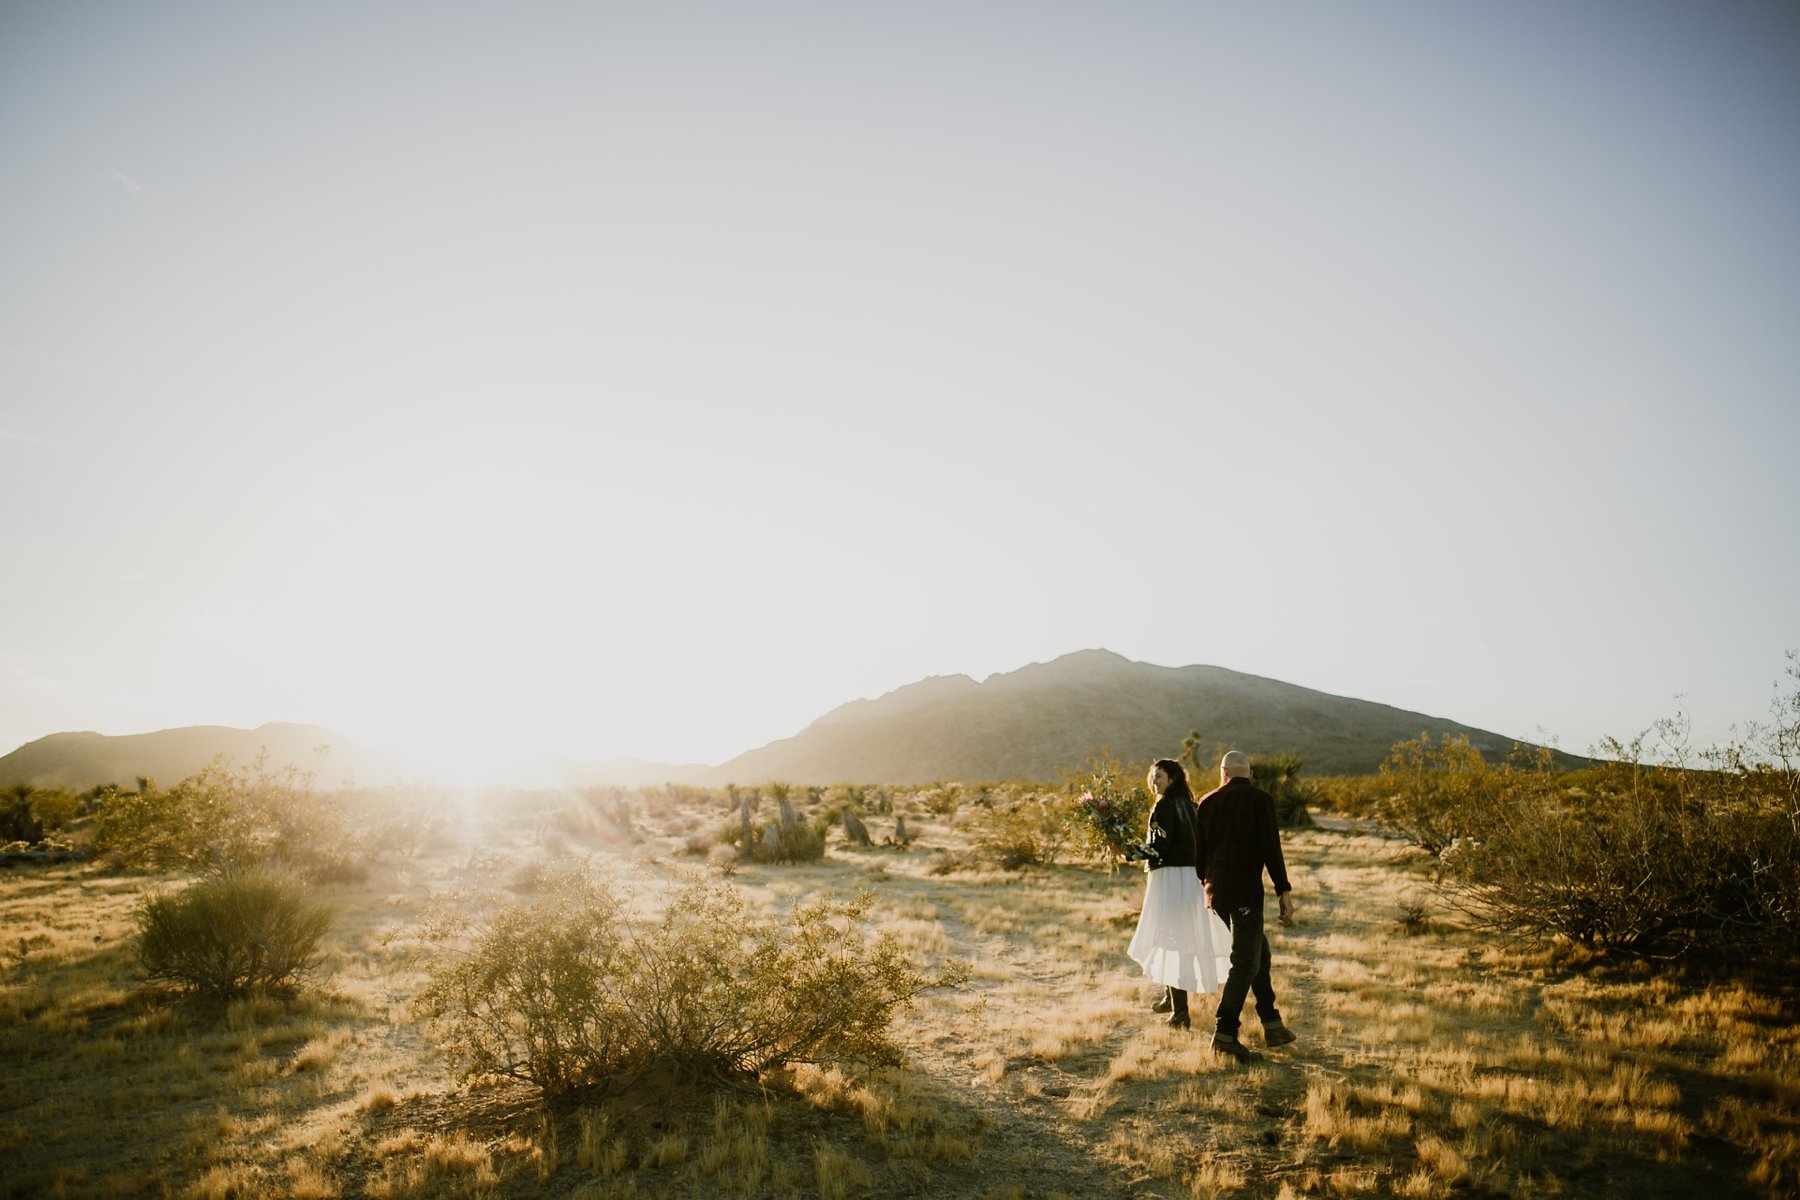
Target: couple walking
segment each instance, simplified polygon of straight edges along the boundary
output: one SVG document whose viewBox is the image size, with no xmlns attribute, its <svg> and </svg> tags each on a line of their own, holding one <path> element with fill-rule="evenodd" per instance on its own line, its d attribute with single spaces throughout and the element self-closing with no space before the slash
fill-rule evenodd
<svg viewBox="0 0 1800 1200">
<path fill-rule="evenodd" d="M 1235 750 L 1224 755 L 1220 765 L 1221 785 L 1195 803 L 1180 762 L 1159 759 L 1149 772 L 1149 784 L 1158 798 L 1150 815 L 1146 892 L 1138 927 L 1128 951 L 1150 978 L 1168 989 L 1154 1010 L 1168 1013 L 1171 1027 L 1189 1028 L 1188 992 L 1213 992 L 1225 976 L 1215 1017 L 1212 1049 L 1246 1063 L 1260 1057 L 1238 1040 L 1241 1012 L 1247 994 L 1253 995 L 1266 1046 L 1284 1045 L 1296 1040 L 1277 1010 L 1270 975 L 1270 946 L 1264 931 L 1262 874 L 1267 870 L 1278 899 L 1280 922 L 1292 922 L 1293 904 L 1271 797 L 1252 783 L 1248 757 Z"/>
</svg>

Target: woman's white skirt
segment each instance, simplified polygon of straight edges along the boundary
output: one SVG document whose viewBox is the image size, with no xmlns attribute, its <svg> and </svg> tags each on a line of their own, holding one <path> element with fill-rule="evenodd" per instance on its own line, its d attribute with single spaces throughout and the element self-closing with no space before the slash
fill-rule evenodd
<svg viewBox="0 0 1800 1200">
<path fill-rule="evenodd" d="M 1149 872 L 1141 916 L 1127 954 L 1142 966 L 1147 977 L 1154 982 L 1193 992 L 1215 992 L 1228 972 L 1230 935 L 1222 920 L 1208 908 L 1203 887 L 1193 866 L 1157 868 Z"/>
</svg>

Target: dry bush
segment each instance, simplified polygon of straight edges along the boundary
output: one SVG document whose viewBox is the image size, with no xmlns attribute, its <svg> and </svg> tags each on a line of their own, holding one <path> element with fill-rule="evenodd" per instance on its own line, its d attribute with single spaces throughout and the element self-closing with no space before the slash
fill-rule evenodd
<svg viewBox="0 0 1800 1200">
<path fill-rule="evenodd" d="M 267 773 L 260 762 L 233 771 L 222 758 L 169 789 L 161 790 L 151 780 L 140 780 L 136 791 L 115 791 L 103 798 L 94 847 L 116 865 L 141 869 L 216 869 L 276 860 L 315 878 L 341 877 L 356 870 L 353 840 L 338 799 L 314 790 L 309 775 L 290 768 Z"/>
<path fill-rule="evenodd" d="M 468 1077 L 491 1075 L 519 1079 L 556 1098 L 621 1085 L 649 1071 L 667 1069 L 682 1077 L 742 1078 L 790 1063 L 850 1060 L 886 1064 L 897 1057 L 887 1032 L 891 1016 L 921 991 L 956 978 L 928 978 L 889 936 L 871 937 L 865 930 L 868 900 L 810 902 L 778 918 L 751 913 L 735 888 L 718 881 L 695 881 L 674 898 L 663 918 L 651 923 L 627 909 L 610 888 L 576 871 L 546 882 L 542 898 L 475 920 L 448 918 L 426 931 L 426 942 L 436 948 L 429 982 L 417 1001 L 419 1011 L 436 1023 L 446 1049 Z"/>
<path fill-rule="evenodd" d="M 65 788 L 38 789 L 19 782 L 0 794 L 0 843 L 24 842 L 30 844 L 42 842 L 45 836 L 67 827 L 82 811 L 83 801 Z"/>
<path fill-rule="evenodd" d="M 296 985 L 315 965 L 320 941 L 333 922 L 333 910 L 309 900 L 305 884 L 287 872 L 257 867 L 216 873 L 176 893 L 146 899 L 138 910 L 138 959 L 147 976 L 205 994 L 232 995 L 255 989 L 284 989 Z"/>
<path fill-rule="evenodd" d="M 1026 795 L 992 798 L 991 805 L 973 809 L 967 817 L 971 826 L 971 843 L 975 855 L 1010 870 L 1030 865 L 1051 865 L 1057 861 L 1071 835 L 1072 805 L 1066 798 L 1052 793 Z"/>
<path fill-rule="evenodd" d="M 1705 770 L 1685 766 L 1686 719 L 1659 722 L 1660 761 L 1648 761 L 1642 735 L 1629 744 L 1607 742 L 1608 762 L 1566 775 L 1496 768 L 1478 833 L 1446 848 L 1441 860 L 1459 905 L 1489 928 L 1524 935 L 1559 934 L 1585 945 L 1669 958 L 1729 951 L 1767 960 L 1800 954 L 1800 808 L 1796 808 L 1795 764 L 1783 756 L 1800 732 L 1799 691 L 1787 707 L 1788 723 L 1759 731 L 1760 744 L 1709 750 Z"/>
<path fill-rule="evenodd" d="M 1397 743 L 1379 769 L 1385 792 L 1379 803 L 1379 815 L 1415 844 L 1436 855 L 1460 840 L 1478 834 L 1485 825 L 1498 784 L 1493 770 L 1464 735 L 1445 736 L 1435 742 L 1428 732 L 1414 740 Z"/>
<path fill-rule="evenodd" d="M 1383 802 L 1391 790 L 1388 779 L 1380 775 L 1357 776 L 1322 776 L 1311 779 L 1312 806 L 1341 816 L 1357 818 L 1372 818 L 1379 815 Z"/>
<path fill-rule="evenodd" d="M 805 818 L 789 802 L 787 785 L 768 785 L 777 807 L 774 819 L 760 820 L 756 816 L 758 797 L 752 793 L 740 797 L 735 817 L 720 833 L 719 843 L 737 847 L 741 861 L 764 863 L 815 863 L 823 857 L 830 824 L 829 818 Z"/>
<path fill-rule="evenodd" d="M 1483 834 L 1448 847 L 1442 859 L 1458 905 L 1489 928 L 1527 935 L 1560 934 L 1585 945 L 1667 957 L 1737 947 L 1760 956 L 1800 952 L 1800 834 L 1788 813 L 1727 802 L 1705 779 L 1659 767 L 1645 767 L 1628 747 L 1626 760 L 1598 768 L 1599 786 L 1579 796 L 1546 790 L 1515 794 L 1492 806 Z"/>
<path fill-rule="evenodd" d="M 961 783 L 940 783 L 917 793 L 916 798 L 926 811 L 934 816 L 943 817 L 954 814 L 960 806 L 963 798 Z"/>
<path fill-rule="evenodd" d="M 1453 902 L 1486 928 L 1522 937 L 1563 936 L 1588 947 L 1670 958 L 1726 952 L 1772 961 L 1800 953 L 1800 691 L 1776 700 L 1773 724 L 1752 726 L 1740 740 L 1695 756 L 1688 748 L 1685 716 L 1657 723 L 1654 755 L 1641 735 L 1629 743 L 1605 742 L 1602 762 L 1575 772 L 1554 773 L 1549 750 L 1518 746 L 1508 763 L 1491 766 L 1462 737 L 1399 743 L 1383 767 L 1381 813 L 1415 843 L 1438 856 L 1444 884 Z M 1800 664 L 1789 673 L 1800 683 Z"/>
</svg>

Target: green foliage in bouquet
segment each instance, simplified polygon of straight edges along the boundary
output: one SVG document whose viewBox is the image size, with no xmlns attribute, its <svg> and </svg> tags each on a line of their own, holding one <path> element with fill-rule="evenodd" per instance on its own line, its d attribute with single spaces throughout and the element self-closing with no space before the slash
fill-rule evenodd
<svg viewBox="0 0 1800 1200">
<path fill-rule="evenodd" d="M 1130 852 L 1144 843 L 1152 800 L 1149 791 L 1141 784 L 1123 784 L 1123 767 L 1117 761 L 1092 758 L 1084 769 L 1065 784 L 1065 790 L 1074 798 L 1069 817 L 1078 848 L 1089 857 L 1104 860 L 1115 866 L 1128 860 Z"/>
</svg>

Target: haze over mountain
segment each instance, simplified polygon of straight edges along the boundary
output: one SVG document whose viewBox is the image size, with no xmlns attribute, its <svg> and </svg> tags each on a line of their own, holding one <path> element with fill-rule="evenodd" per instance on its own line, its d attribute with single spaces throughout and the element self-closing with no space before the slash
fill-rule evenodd
<svg viewBox="0 0 1800 1200">
<path fill-rule="evenodd" d="M 105 735 L 94 732 L 63 732 L 36 739 L 0 758 L 0 787 L 23 783 L 42 788 L 63 787 L 80 791 L 105 783 L 129 785 L 142 775 L 166 786 L 198 772 L 216 756 L 225 755 L 235 766 L 248 766 L 266 751 L 264 766 L 271 771 L 290 766 L 315 773 L 320 786 L 375 785 L 403 776 L 402 767 L 382 752 L 352 744 L 338 734 L 313 724 L 271 723 L 249 730 L 220 726 L 193 726 L 132 735 Z"/>
</svg>

